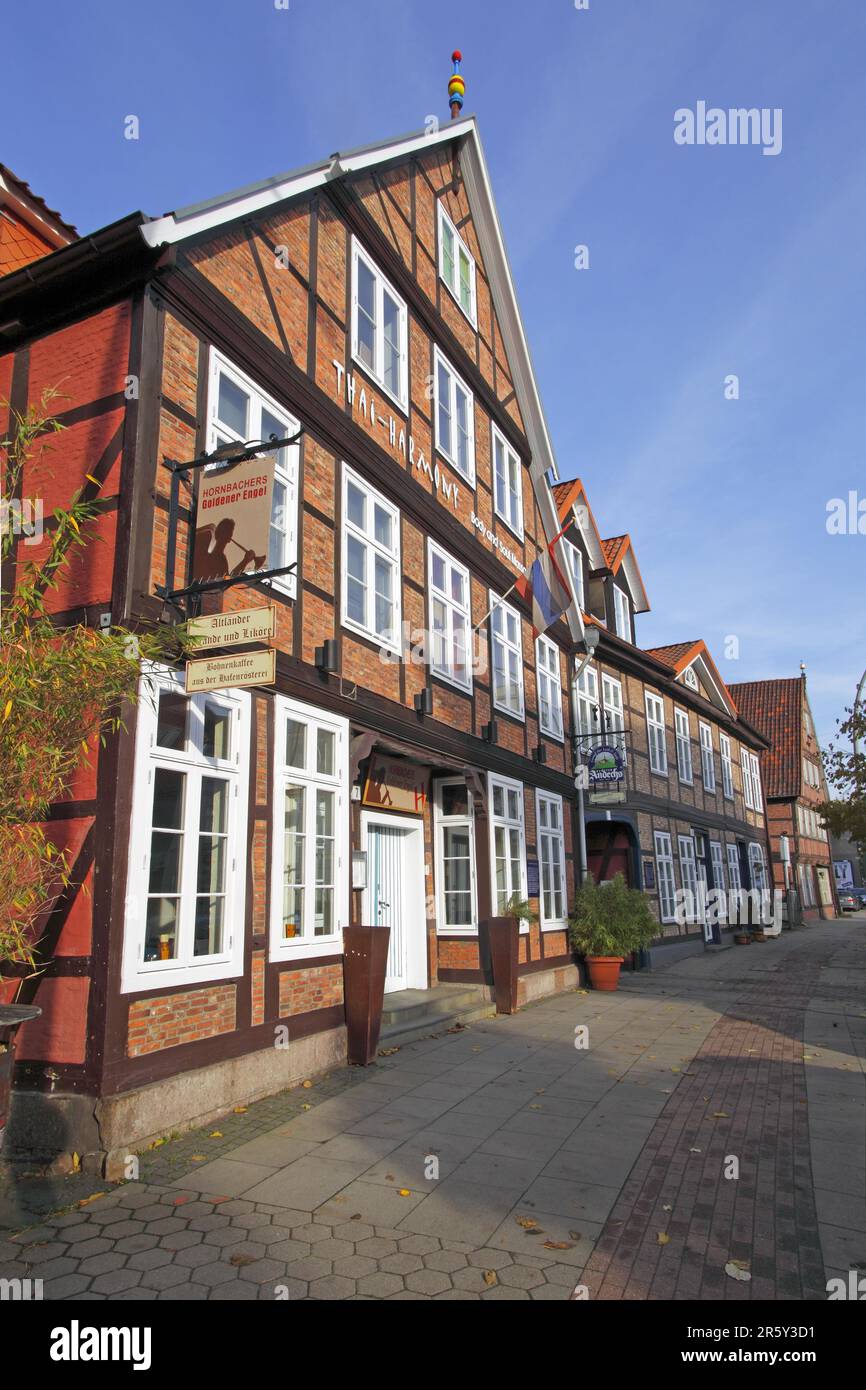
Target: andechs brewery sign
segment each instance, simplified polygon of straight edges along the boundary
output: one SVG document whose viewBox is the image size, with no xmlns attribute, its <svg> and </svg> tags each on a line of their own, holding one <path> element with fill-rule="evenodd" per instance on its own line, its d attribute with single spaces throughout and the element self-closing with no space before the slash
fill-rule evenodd
<svg viewBox="0 0 866 1390">
<path fill-rule="evenodd" d="M 370 763 L 363 792 L 362 805 L 413 814 L 423 815 L 427 801 L 429 774 L 411 762 L 379 756 L 374 751 Z"/>
<path fill-rule="evenodd" d="M 274 683 L 276 652 L 272 649 L 267 651 L 245 653 L 187 661 L 186 666 L 185 690 L 188 695 L 205 691 L 269 684 Z"/>
<path fill-rule="evenodd" d="M 274 459 L 270 457 L 250 460 L 228 467 L 205 470 L 200 478 L 193 560 L 193 580 L 204 581 L 223 579 L 264 568 L 267 560 L 274 472 Z"/>
<path fill-rule="evenodd" d="M 587 758 L 588 778 L 591 786 L 615 786 L 623 780 L 624 770 L 622 755 L 617 748 L 609 744 L 600 744 L 591 749 Z"/>
<path fill-rule="evenodd" d="M 275 609 L 273 604 L 246 610 L 230 611 L 208 616 L 190 619 L 186 628 L 196 651 L 214 647 L 227 647 L 246 643 L 266 641 L 275 635 Z"/>
</svg>

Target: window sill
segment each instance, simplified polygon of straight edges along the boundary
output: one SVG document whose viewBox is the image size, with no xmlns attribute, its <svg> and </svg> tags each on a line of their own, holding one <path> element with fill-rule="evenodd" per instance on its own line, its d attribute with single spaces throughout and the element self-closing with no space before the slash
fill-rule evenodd
<svg viewBox="0 0 866 1390">
<path fill-rule="evenodd" d="M 441 445 L 437 442 L 435 446 L 435 451 L 450 470 L 454 472 L 463 482 L 467 488 L 475 492 L 477 487 L 474 465 L 474 461 L 471 475 L 464 472 L 456 461 L 450 457 Z"/>
<path fill-rule="evenodd" d="M 181 987 L 198 987 L 235 979 L 243 975 L 243 963 L 231 957 L 222 957 L 204 964 L 193 966 L 168 962 L 139 967 L 135 973 L 123 978 L 121 994 L 140 994 Z"/>
<path fill-rule="evenodd" d="M 516 529 L 512 524 L 508 518 L 498 511 L 494 503 L 494 514 L 507 528 L 515 538 L 523 544 L 525 539 L 523 525 L 521 521 L 520 529 Z"/>
<path fill-rule="evenodd" d="M 344 615 L 341 619 L 341 626 L 351 633 L 364 639 L 373 646 L 377 647 L 380 652 L 385 652 L 395 659 L 390 664 L 398 664 L 402 659 L 402 652 L 398 644 L 392 645 L 382 639 L 382 637 Z"/>
<path fill-rule="evenodd" d="M 369 367 L 354 351 L 351 360 L 372 386 L 381 391 L 384 396 L 395 405 L 401 414 L 408 420 L 408 401 L 404 401 L 399 398 L 381 381 L 377 379 Z"/>
<path fill-rule="evenodd" d="M 476 333 L 478 332 L 477 315 L 477 309 L 474 316 L 470 315 L 465 308 L 460 299 L 449 284 L 440 268 L 439 278 L 453 300 L 467 321 Z"/>
<path fill-rule="evenodd" d="M 310 959 L 321 956 L 343 955 L 343 947 L 342 932 L 338 936 L 310 939 L 300 938 L 272 941 L 269 956 L 271 963 L 293 959 Z"/>
</svg>

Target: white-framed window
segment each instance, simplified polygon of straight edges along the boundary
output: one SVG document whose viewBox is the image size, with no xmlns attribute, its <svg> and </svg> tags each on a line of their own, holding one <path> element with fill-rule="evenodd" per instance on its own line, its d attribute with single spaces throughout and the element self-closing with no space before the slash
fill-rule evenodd
<svg viewBox="0 0 866 1390">
<path fill-rule="evenodd" d="M 542 635 L 536 639 L 536 663 L 538 695 L 539 722 L 542 733 L 559 740 L 563 739 L 562 697 L 560 671 L 560 651 L 554 642 Z"/>
<path fill-rule="evenodd" d="M 666 776 L 668 771 L 665 732 L 663 699 L 649 692 L 645 692 L 650 770 L 655 773 Z"/>
<path fill-rule="evenodd" d="M 582 759 L 585 759 L 590 749 L 602 741 L 601 712 L 599 704 L 597 671 L 593 666 L 587 664 L 576 683 L 576 712 L 578 745 Z"/>
<path fill-rule="evenodd" d="M 519 538 L 523 538 L 522 465 L 519 457 L 506 441 L 496 425 L 492 424 L 493 481 L 494 503 L 495 512 Z"/>
<path fill-rule="evenodd" d="M 474 396 L 437 347 L 434 351 L 434 410 L 436 447 L 473 488 L 475 483 L 475 455 Z"/>
<path fill-rule="evenodd" d="M 761 778 L 760 763 L 759 757 L 755 754 L 750 754 L 752 769 L 752 788 L 754 805 L 753 809 L 758 812 L 761 812 L 763 808 Z"/>
<path fill-rule="evenodd" d="M 663 923 L 673 922 L 676 917 L 676 889 L 671 837 L 667 832 L 656 831 L 654 835 L 656 872 L 658 887 L 660 911 L 660 918 Z"/>
<path fill-rule="evenodd" d="M 206 452 L 210 452 L 227 443 L 292 437 L 299 432 L 299 423 L 213 347 L 210 354 Z M 297 531 L 299 448 L 297 443 L 262 456 L 274 459 L 274 478 L 266 568 L 275 569 L 292 564 L 297 560 Z M 297 575 L 293 572 L 271 579 L 272 586 L 291 596 L 296 594 Z M 242 549 L 229 540 L 226 575 L 230 575 L 234 564 L 241 563 L 243 556 Z M 220 468 L 220 464 L 211 464 L 207 471 Z"/>
<path fill-rule="evenodd" d="M 504 915 L 508 904 L 514 897 L 525 901 L 527 894 L 523 785 L 517 782 L 488 773 L 488 782 L 492 889 L 495 915 Z M 521 919 L 521 931 L 528 931 L 528 924 Z"/>
<path fill-rule="evenodd" d="M 724 856 L 721 852 L 721 840 L 710 840 L 710 861 L 713 867 L 713 887 L 716 891 L 720 920 L 727 919 L 727 903 L 726 884 L 724 884 Z"/>
<path fill-rule="evenodd" d="M 347 863 L 349 839 L 349 725 L 346 719 L 280 695 L 275 700 L 274 807 L 271 896 L 271 959 L 293 955 L 333 954 L 342 950 L 342 928 L 348 924 L 349 898 Z"/>
<path fill-rule="evenodd" d="M 763 848 L 759 842 L 750 842 L 748 851 L 750 871 L 753 889 L 764 891 L 768 888 L 765 858 Z"/>
<path fill-rule="evenodd" d="M 394 652 L 399 652 L 401 594 L 400 589 L 400 515 L 398 509 L 344 463 L 343 468 L 343 531 L 342 535 L 343 573 L 342 623 Z"/>
<path fill-rule="evenodd" d="M 138 714 L 124 939 L 123 992 L 220 979 L 242 974 L 243 963 L 249 757 L 249 693 L 240 689 L 186 696 L 181 674 L 156 666 L 143 675 Z"/>
<path fill-rule="evenodd" d="M 470 577 L 467 569 L 455 561 L 434 541 L 428 540 L 429 621 L 431 641 L 430 668 L 433 673 L 465 690 L 472 689 L 472 675 L 469 657 L 471 627 L 470 604 Z"/>
<path fill-rule="evenodd" d="M 573 577 L 579 605 L 582 612 L 586 610 L 585 598 L 583 556 L 578 546 L 566 539 L 564 542 L 570 570 Z"/>
<path fill-rule="evenodd" d="M 439 249 L 439 270 L 441 278 L 473 326 L 477 326 L 476 295 L 476 267 L 474 258 L 456 228 L 440 199 L 438 207 Z"/>
<path fill-rule="evenodd" d="M 605 737 L 619 752 L 625 762 L 626 757 L 623 691 L 621 682 L 608 674 L 603 672 L 602 681 L 602 688 L 604 712 Z"/>
<path fill-rule="evenodd" d="M 747 749 L 741 747 L 741 765 L 743 785 L 743 793 L 745 806 L 749 809 L 756 809 L 754 803 L 752 784 L 752 770 L 751 755 Z"/>
<path fill-rule="evenodd" d="M 613 585 L 615 629 L 617 635 L 628 641 L 632 640 L 631 619 L 631 607 L 628 595 L 618 585 Z"/>
<path fill-rule="evenodd" d="M 675 735 L 678 775 L 680 781 L 687 784 L 691 784 L 693 780 L 693 775 L 689 721 L 688 712 L 675 706 Z"/>
<path fill-rule="evenodd" d="M 735 891 L 741 890 L 742 884 L 739 851 L 736 843 L 728 843 L 726 847 L 728 873 L 730 888 Z"/>
<path fill-rule="evenodd" d="M 477 900 L 475 876 L 474 805 L 472 796 L 464 778 L 448 778 L 437 781 L 434 786 L 435 865 L 436 882 L 437 929 L 440 934 L 475 934 L 477 930 Z"/>
<path fill-rule="evenodd" d="M 406 413 L 408 398 L 407 309 L 404 301 L 367 254 L 357 239 L 352 238 L 352 355 L 374 381 Z"/>
<path fill-rule="evenodd" d="M 537 790 L 536 795 L 536 810 L 540 884 L 540 920 L 542 930 L 563 929 L 566 923 L 566 883 L 563 808 L 562 797 Z"/>
<path fill-rule="evenodd" d="M 495 707 L 520 719 L 524 717 L 522 629 L 520 614 L 500 598 L 491 592 L 489 596 L 492 649 L 493 702 Z"/>
<path fill-rule="evenodd" d="M 699 732 L 701 752 L 702 775 L 705 791 L 711 793 L 715 792 L 715 769 L 711 725 L 699 720 Z"/>
<path fill-rule="evenodd" d="M 732 759 L 731 740 L 726 734 L 720 732 L 720 747 L 723 793 L 725 799 L 733 800 L 734 793 Z"/>
<path fill-rule="evenodd" d="M 692 835 L 679 835 L 678 844 L 682 889 L 687 893 L 684 905 L 685 922 L 696 922 L 699 918 L 698 879 L 694 837 Z"/>
</svg>

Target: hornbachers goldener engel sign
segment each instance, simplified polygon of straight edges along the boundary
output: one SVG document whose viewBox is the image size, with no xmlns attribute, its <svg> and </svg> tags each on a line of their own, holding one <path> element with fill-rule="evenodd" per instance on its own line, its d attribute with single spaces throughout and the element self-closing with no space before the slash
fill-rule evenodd
<svg viewBox="0 0 866 1390">
<path fill-rule="evenodd" d="M 205 470 L 200 478 L 193 560 L 193 579 L 197 581 L 213 581 L 263 569 L 267 563 L 274 471 L 274 461 L 271 456 L 247 461 L 228 467 Z"/>
</svg>

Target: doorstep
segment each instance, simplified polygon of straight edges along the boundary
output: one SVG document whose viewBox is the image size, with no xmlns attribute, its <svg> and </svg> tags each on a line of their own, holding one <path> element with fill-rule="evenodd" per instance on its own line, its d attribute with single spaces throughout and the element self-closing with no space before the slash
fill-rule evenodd
<svg viewBox="0 0 866 1390">
<path fill-rule="evenodd" d="M 481 985 L 444 983 L 426 990 L 410 989 L 386 993 L 384 997 L 379 1048 L 400 1045 L 423 1038 L 434 1032 L 442 1032 L 455 1025 L 493 1016 L 495 1012 L 491 988 Z"/>
</svg>

